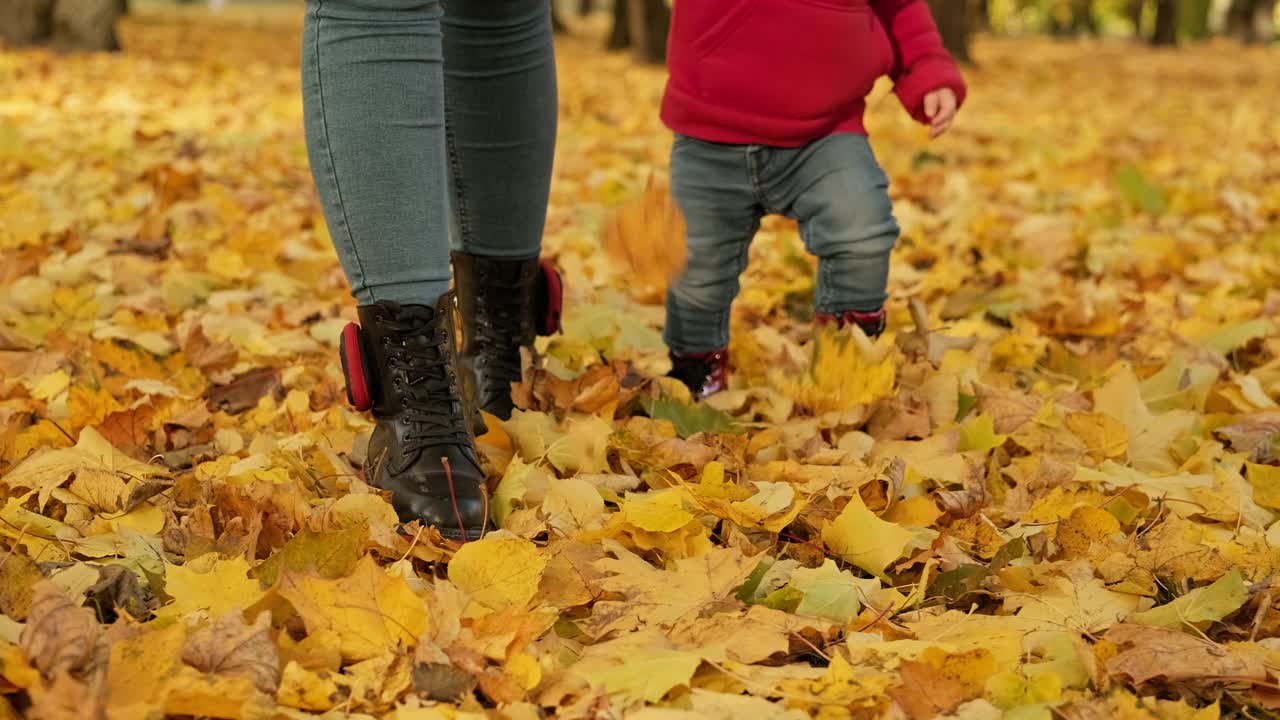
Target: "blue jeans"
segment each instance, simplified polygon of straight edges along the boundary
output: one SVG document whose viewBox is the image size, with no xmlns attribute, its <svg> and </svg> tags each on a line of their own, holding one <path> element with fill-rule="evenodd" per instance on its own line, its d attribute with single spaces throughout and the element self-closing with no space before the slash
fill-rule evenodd
<svg viewBox="0 0 1280 720">
<path fill-rule="evenodd" d="M 688 266 L 668 293 L 665 337 L 669 348 L 678 353 L 699 353 L 728 347 L 730 308 L 739 291 L 739 277 L 747 266 L 748 248 L 765 214 L 778 214 L 797 219 L 805 248 L 818 258 L 815 310 L 836 316 L 848 311 L 874 312 L 885 303 L 890 254 L 899 232 L 887 191 L 888 181 L 864 135 L 836 134 L 797 148 L 717 144 L 683 136 L 676 136 L 671 159 L 672 190 L 687 224 Z"/>
<path fill-rule="evenodd" d="M 308 0 L 303 39 L 302 69 L 305 128 L 311 167 L 332 239 L 354 295 L 364 305 L 380 300 L 429 305 L 450 288 L 450 246 L 472 254 L 511 259 L 533 258 L 539 253 L 550 185 L 558 108 L 549 2 L 539 0 Z"/>
</svg>

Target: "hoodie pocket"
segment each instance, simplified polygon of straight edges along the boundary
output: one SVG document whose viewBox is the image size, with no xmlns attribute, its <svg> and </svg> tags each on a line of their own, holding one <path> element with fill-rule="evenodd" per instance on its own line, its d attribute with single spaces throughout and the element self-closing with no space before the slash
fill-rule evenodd
<svg viewBox="0 0 1280 720">
<path fill-rule="evenodd" d="M 870 90 L 892 61 L 892 52 L 877 18 L 863 0 L 749 0 L 740 2 L 708 28 L 697 43 L 697 73 L 699 93 L 706 100 L 741 113 L 811 120 L 849 112 Z"/>
</svg>

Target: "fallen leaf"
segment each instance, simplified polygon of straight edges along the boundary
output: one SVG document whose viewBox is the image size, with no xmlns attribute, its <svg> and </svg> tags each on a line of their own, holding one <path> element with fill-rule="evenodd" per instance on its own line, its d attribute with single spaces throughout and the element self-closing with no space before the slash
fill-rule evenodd
<svg viewBox="0 0 1280 720">
<path fill-rule="evenodd" d="M 260 614 L 252 626 L 246 624 L 241 612 L 232 612 L 217 619 L 206 627 L 196 631 L 187 638 L 182 648 L 182 660 L 198 670 L 209 673 L 242 676 L 250 680 L 259 691 L 274 695 L 280 683 L 280 659 L 277 649 L 270 636 L 270 616 L 266 613 Z"/>
<path fill-rule="evenodd" d="M 830 552 L 874 575 L 882 576 L 885 569 L 889 564 L 902 557 L 912 548 L 927 545 L 936 533 L 928 530 L 909 530 L 893 523 L 882 520 L 868 509 L 859 495 L 855 493 L 849 503 L 836 519 L 823 527 L 822 538 Z"/>
<path fill-rule="evenodd" d="M 200 615 L 210 618 L 220 617 L 236 609 L 245 609 L 257 602 L 264 595 L 258 582 L 248 576 L 250 566 L 242 555 L 224 560 L 211 553 L 180 566 L 170 565 L 165 568 L 165 593 L 174 600 L 157 611 L 157 616 L 178 619 L 188 619 Z"/>
<path fill-rule="evenodd" d="M 857 616 L 872 593 L 880 589 L 880 580 L 856 578 L 848 571 L 839 570 L 831 559 L 826 559 L 820 567 L 814 569 L 798 568 L 792 572 L 789 585 L 805 595 L 795 610 L 796 614 L 825 618 L 844 625 L 848 624 Z"/>
<path fill-rule="evenodd" d="M 1239 569 L 1235 568 L 1208 586 L 1194 589 L 1166 604 L 1129 616 L 1127 622 L 1145 625 L 1154 625 L 1179 630 L 1185 626 L 1220 621 L 1242 607 L 1249 597 L 1249 590 Z"/>
<path fill-rule="evenodd" d="M 60 586 L 48 580 L 43 580 L 35 585 L 26 625 L 22 632 L 21 641 L 22 650 L 36 668 L 48 678 L 60 672 L 71 672 L 83 670 L 92 662 L 102 631 L 91 610 L 74 605 Z"/>
<path fill-rule="evenodd" d="M 1125 676 L 1137 686 L 1162 676 L 1168 682 L 1264 682 L 1266 675 L 1263 658 L 1255 649 L 1244 646 L 1226 646 L 1174 630 L 1149 626 L 1121 624 L 1111 628 L 1104 637 L 1119 646 L 1119 652 L 1106 661 L 1106 669 L 1111 675 Z"/>
<path fill-rule="evenodd" d="M 547 561 L 530 541 L 512 538 L 500 538 L 491 536 L 463 546 L 449 564 L 449 578 L 458 588 L 471 595 L 474 601 L 489 609 L 520 608 L 526 605 L 535 595 Z"/>
<path fill-rule="evenodd" d="M 354 661 L 366 660 L 402 646 L 411 646 L 427 628 L 428 616 L 424 601 L 413 592 L 402 578 L 391 575 L 377 565 L 372 556 L 366 555 L 348 577 L 329 579 L 288 571 L 281 576 L 276 591 L 295 608 L 309 633 L 328 632 L 337 636 L 343 659 Z"/>
</svg>

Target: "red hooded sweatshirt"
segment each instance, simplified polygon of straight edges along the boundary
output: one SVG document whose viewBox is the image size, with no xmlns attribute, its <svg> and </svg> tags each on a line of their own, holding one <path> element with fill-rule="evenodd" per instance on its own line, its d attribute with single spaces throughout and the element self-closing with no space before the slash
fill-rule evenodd
<svg viewBox="0 0 1280 720">
<path fill-rule="evenodd" d="M 916 121 L 926 123 L 924 96 L 935 89 L 951 88 L 962 103 L 966 87 L 957 66 L 945 50 L 925 0 L 678 0 L 675 4 L 668 47 L 669 76 L 661 111 L 663 122 L 675 132 L 711 142 L 796 147 L 833 133 L 866 133 L 863 121 L 866 97 L 879 77 L 888 74 L 903 105 Z"/>
</svg>

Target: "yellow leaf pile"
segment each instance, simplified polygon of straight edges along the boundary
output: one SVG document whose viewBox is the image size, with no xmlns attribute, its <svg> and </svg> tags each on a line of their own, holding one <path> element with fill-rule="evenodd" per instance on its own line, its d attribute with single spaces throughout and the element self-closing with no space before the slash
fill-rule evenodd
<svg viewBox="0 0 1280 720">
<path fill-rule="evenodd" d="M 523 410 L 478 441 L 490 477 L 492 534 L 459 548 L 416 523 L 401 527 L 385 497 L 362 481 L 370 419 L 346 409 L 335 339 L 355 311 L 332 251 L 305 162 L 296 53 L 298 9 L 277 29 L 233 12 L 222 31 L 176 12 L 132 18 L 121 56 L 0 52 L 0 718 L 502 718 L 1168 718 L 1267 717 L 1280 703 L 1280 273 L 1280 178 L 1273 92 L 1280 82 L 1274 50 L 1213 44 L 1157 53 L 1133 45 L 984 40 L 968 103 L 949 137 L 931 146 L 880 85 L 867 118 L 904 233 L 894 253 L 888 333 L 874 342 L 856 333 L 813 330 L 814 265 L 790 220 L 765 219 L 733 316 L 733 374 L 729 390 L 696 407 L 666 373 L 660 298 L 684 260 L 682 224 L 663 182 L 671 139 L 656 117 L 664 74 L 571 37 L 559 46 L 562 126 L 545 246 L 567 277 L 566 333 L 540 342 L 515 395 Z"/>
</svg>

